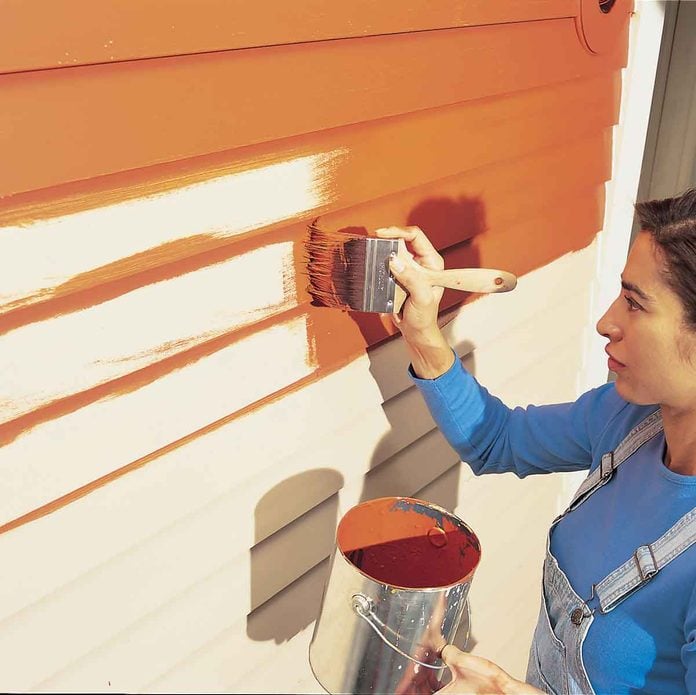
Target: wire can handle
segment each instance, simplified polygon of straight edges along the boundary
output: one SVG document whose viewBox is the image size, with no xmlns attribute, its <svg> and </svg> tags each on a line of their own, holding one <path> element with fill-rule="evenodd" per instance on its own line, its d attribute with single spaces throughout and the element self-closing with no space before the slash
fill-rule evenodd
<svg viewBox="0 0 696 695">
<path fill-rule="evenodd" d="M 405 652 L 387 638 L 381 628 L 392 633 L 397 634 L 381 620 L 376 615 L 373 610 L 373 601 L 368 597 L 361 593 L 357 593 L 352 596 L 352 608 L 356 614 L 368 623 L 368 624 L 381 640 L 392 649 L 402 656 L 423 667 L 439 671 L 448 667 L 444 664 L 438 666 L 433 664 L 429 664 L 419 660 Z M 468 597 L 465 602 L 467 614 L 467 633 L 465 647 L 468 642 L 470 626 L 470 610 Z"/>
</svg>

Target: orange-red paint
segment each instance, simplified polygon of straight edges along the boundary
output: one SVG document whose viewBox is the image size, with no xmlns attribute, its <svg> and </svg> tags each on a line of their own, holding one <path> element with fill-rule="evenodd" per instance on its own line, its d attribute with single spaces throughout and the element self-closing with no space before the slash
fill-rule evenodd
<svg viewBox="0 0 696 695">
<path fill-rule="evenodd" d="M 456 29 L 275 47 L 13 74 L 0 76 L 3 108 L 0 112 L 0 149 L 13 166 L 0 169 L 0 196 L 106 174 L 443 105 L 504 94 L 618 70 L 625 61 L 627 33 L 620 35 L 609 53 L 593 57 L 579 43 L 572 18 Z M 504 104 L 498 112 L 498 120 L 509 118 Z M 552 126 L 555 120 L 542 112 L 538 116 Z"/>
<path fill-rule="evenodd" d="M 373 500 L 355 506 L 344 515 L 337 528 L 337 546 L 346 559 L 374 580 L 400 588 L 415 588 L 442 587 L 462 582 L 472 575 L 481 557 L 481 549 L 478 539 L 470 529 L 455 523 L 448 513 L 419 500 L 393 497 Z"/>
<path fill-rule="evenodd" d="M 125 4 L 117 0 L 101 0 L 98 5 L 88 0 L 55 0 L 37 12 L 23 0 L 3 0 L 3 22 L 0 26 L 0 72 L 7 72 L 205 52 L 352 37 L 409 32 L 455 27 L 538 20 L 577 16 L 577 0 L 470 0 L 465 3 L 433 3 L 429 0 L 410 0 L 407 4 L 385 0 L 359 0 L 327 6 L 325 0 L 258 0 L 252 4 L 245 0 L 189 0 L 185 3 L 166 0 L 146 0 Z M 24 40 L 27 35 L 35 38 L 31 42 Z"/>
<path fill-rule="evenodd" d="M 48 403 L 30 412 L 0 424 L 0 447 L 12 441 L 40 424 L 79 410 L 104 398 L 112 398 L 134 391 L 222 349 L 253 334 L 278 323 L 283 323 L 306 313 L 304 307 L 295 307 L 287 311 L 260 320 L 238 329 L 185 349 L 173 355 L 165 357 L 159 361 L 120 377 Z"/>
</svg>

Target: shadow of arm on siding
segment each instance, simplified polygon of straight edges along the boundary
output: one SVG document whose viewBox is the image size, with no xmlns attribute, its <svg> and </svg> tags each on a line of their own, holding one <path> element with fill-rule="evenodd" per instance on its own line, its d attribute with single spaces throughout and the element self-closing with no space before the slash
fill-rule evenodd
<svg viewBox="0 0 696 695">
<path fill-rule="evenodd" d="M 442 253 L 446 248 L 467 243 L 466 263 L 467 267 L 480 267 L 480 258 L 475 244 L 469 243 L 477 236 L 486 232 L 487 227 L 484 201 L 480 196 L 463 196 L 456 199 L 443 197 L 426 199 L 419 204 L 409 213 L 407 224 L 420 227 L 435 247 Z M 370 473 L 377 467 L 398 447 L 394 459 L 407 452 L 417 438 L 425 435 L 434 425 L 430 419 L 419 418 L 420 430 L 408 410 L 403 408 L 390 409 L 386 400 L 383 407 L 391 426 L 390 431 L 377 445 L 370 466 Z M 426 466 L 420 466 L 425 476 L 417 476 L 403 485 L 398 477 L 388 482 L 389 490 L 373 476 L 366 476 L 361 502 L 382 495 L 413 495 L 442 474 L 442 469 L 437 467 L 428 478 Z M 471 294 L 466 293 L 446 291 L 440 309 L 440 314 L 445 323 Z M 443 489 L 437 499 L 426 499 L 451 511 L 457 506 L 458 466 L 455 480 L 451 480 L 451 485 Z M 380 381 L 380 368 L 371 361 L 370 371 L 384 394 L 389 393 L 390 387 L 383 387 Z M 400 447 L 391 440 L 404 441 L 405 446 Z M 393 366 L 405 372 L 407 365 Z M 411 385 L 405 379 L 404 388 Z"/>
<path fill-rule="evenodd" d="M 324 586 L 328 578 L 329 566 L 329 557 L 313 567 L 278 594 L 250 613 L 247 619 L 247 636 L 254 641 L 274 640 L 278 644 L 288 641 L 312 623 L 318 616 Z"/>
<path fill-rule="evenodd" d="M 307 627 L 317 616 L 324 582 L 328 568 L 327 559 L 333 548 L 338 515 L 338 490 L 343 486 L 343 476 L 334 469 L 322 468 L 305 471 L 282 481 L 267 492 L 259 501 L 255 509 L 255 541 L 261 539 L 250 552 L 250 586 L 252 611 L 247 619 L 247 636 L 255 641 L 273 640 L 277 643 L 287 641 Z M 314 500 L 323 498 L 324 501 L 306 511 L 308 497 Z M 282 519 L 295 517 L 294 521 L 279 529 Z M 268 531 L 278 528 L 276 532 L 268 536 Z"/>
</svg>

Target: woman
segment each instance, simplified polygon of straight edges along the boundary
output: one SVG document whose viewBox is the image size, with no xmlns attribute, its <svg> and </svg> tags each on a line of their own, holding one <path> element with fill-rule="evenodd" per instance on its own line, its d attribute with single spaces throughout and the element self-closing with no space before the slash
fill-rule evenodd
<svg viewBox="0 0 696 695">
<path fill-rule="evenodd" d="M 622 275 L 622 292 L 597 324 L 597 330 L 608 339 L 609 366 L 617 380 L 586 393 L 574 403 L 510 410 L 485 390 L 463 368 L 436 325 L 441 290 L 424 283 L 416 267 L 392 260 L 392 274 L 410 293 L 401 315 L 394 319 L 409 346 L 412 376 L 449 443 L 477 474 L 511 471 L 518 475 L 587 469 L 591 472 L 568 509 L 551 527 L 544 569 L 542 607 L 532 645 L 526 683 L 514 679 L 492 663 L 448 646 L 442 653 L 455 679 L 440 692 L 659 693 L 696 693 L 696 189 L 675 198 L 636 205 L 641 226 Z M 418 264 L 439 270 L 444 261 L 419 228 L 379 230 L 378 237 L 406 239 Z"/>
</svg>

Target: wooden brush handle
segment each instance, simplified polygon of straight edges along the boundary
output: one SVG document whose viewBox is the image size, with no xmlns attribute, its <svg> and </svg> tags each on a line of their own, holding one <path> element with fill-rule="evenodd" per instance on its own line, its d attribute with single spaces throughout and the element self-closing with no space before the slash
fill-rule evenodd
<svg viewBox="0 0 696 695">
<path fill-rule="evenodd" d="M 509 291 L 515 288 L 517 281 L 516 276 L 506 271 L 484 268 L 450 269 L 438 271 L 424 268 L 418 265 L 418 270 L 424 274 L 431 285 L 463 291 L 479 293 L 492 293 Z"/>
</svg>

